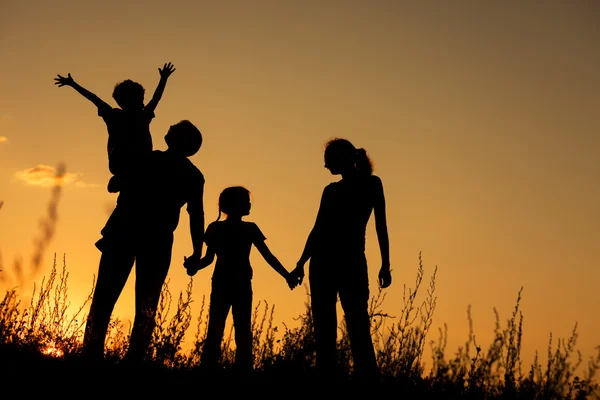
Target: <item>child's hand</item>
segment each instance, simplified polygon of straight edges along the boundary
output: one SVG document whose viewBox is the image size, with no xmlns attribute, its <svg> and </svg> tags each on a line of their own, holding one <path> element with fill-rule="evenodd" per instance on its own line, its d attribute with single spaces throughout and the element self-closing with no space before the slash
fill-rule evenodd
<svg viewBox="0 0 600 400">
<path fill-rule="evenodd" d="M 161 77 L 161 79 L 167 79 L 175 70 L 174 66 L 169 62 L 169 63 L 164 64 L 164 66 L 161 70 L 161 68 L 158 69 Z"/>
<path fill-rule="evenodd" d="M 55 84 L 59 86 L 59 87 L 66 86 L 72 86 L 74 83 L 74 81 L 69 72 L 67 77 L 60 76 L 62 75 L 57 75 L 57 78 L 53 79 L 55 80 Z"/>
</svg>

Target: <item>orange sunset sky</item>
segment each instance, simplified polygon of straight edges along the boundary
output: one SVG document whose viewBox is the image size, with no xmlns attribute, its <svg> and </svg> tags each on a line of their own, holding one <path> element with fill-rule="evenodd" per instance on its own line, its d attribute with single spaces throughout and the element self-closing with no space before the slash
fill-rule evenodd
<svg viewBox="0 0 600 400">
<path fill-rule="evenodd" d="M 394 316 L 401 310 L 403 285 L 413 286 L 421 250 L 425 268 L 424 292 L 436 264 L 438 302 L 429 339 L 438 339 L 437 328 L 449 324 L 448 357 L 468 338 L 467 306 L 471 303 L 475 334 L 485 350 L 493 338 L 495 306 L 504 325 L 523 285 L 523 359 L 530 362 L 536 349 L 545 357 L 549 336 L 567 338 L 577 321 L 580 335 L 577 346 L 587 358 L 600 343 L 599 322 L 600 240 L 600 135 L 600 5 L 593 1 L 312 1 L 101 1 L 26 1 L 0 4 L 0 202 L 1 290 L 20 285 L 23 296 L 51 269 L 53 254 L 67 257 L 70 301 L 79 306 L 89 293 L 100 255 L 94 245 L 117 197 L 107 192 L 106 128 L 94 106 L 69 87 L 56 87 L 53 78 L 66 74 L 114 106 L 112 88 L 127 77 L 143 84 L 149 101 L 159 79 L 158 67 L 169 61 L 176 65 L 151 126 L 155 149 L 166 149 L 163 137 L 171 123 L 188 118 L 204 133 L 204 147 L 191 159 L 206 176 L 205 209 L 207 224 L 218 216 L 217 196 L 225 186 L 244 185 L 254 194 L 250 219 L 260 226 L 272 251 L 289 270 L 294 267 L 314 222 L 323 186 L 336 179 L 323 167 L 323 144 L 333 136 L 345 137 L 368 151 L 385 186 L 394 283 L 386 291 L 385 311 Z M 295 326 L 294 317 L 303 312 L 307 291 L 301 287 L 293 291 L 253 250 L 254 298 L 275 305 L 274 324 Z M 58 206 L 57 227 L 38 272 L 30 262 L 51 195 L 48 178 L 62 161 L 68 173 Z M 181 262 L 191 251 L 187 214 L 183 211 L 176 233 L 169 288 L 176 296 L 189 281 Z M 380 257 L 372 218 L 366 234 L 372 293 L 376 292 Z M 194 276 L 194 320 L 203 295 L 209 295 L 212 266 Z M 116 308 L 115 317 L 133 318 L 133 274 Z M 26 277 L 19 282 L 13 266 L 21 257 Z"/>
</svg>

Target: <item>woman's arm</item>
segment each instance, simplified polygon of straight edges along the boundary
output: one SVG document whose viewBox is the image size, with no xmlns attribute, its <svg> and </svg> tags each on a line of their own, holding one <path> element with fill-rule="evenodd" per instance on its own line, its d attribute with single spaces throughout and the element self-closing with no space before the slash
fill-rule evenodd
<svg viewBox="0 0 600 400">
<path fill-rule="evenodd" d="M 379 274 L 379 281 L 380 287 L 385 288 L 391 285 L 390 257 L 389 252 L 389 240 L 387 224 L 385 198 L 382 181 L 379 177 L 373 176 L 374 183 L 375 201 L 374 208 L 375 226 L 379 244 L 382 265 Z"/>
<path fill-rule="evenodd" d="M 325 216 L 327 187 L 323 191 L 315 223 L 308 237 L 303 251 L 295 269 L 294 268 L 293 274 L 297 276 L 301 284 L 304 276 L 304 265 L 310 258 L 313 255 L 315 244 Z"/>
</svg>

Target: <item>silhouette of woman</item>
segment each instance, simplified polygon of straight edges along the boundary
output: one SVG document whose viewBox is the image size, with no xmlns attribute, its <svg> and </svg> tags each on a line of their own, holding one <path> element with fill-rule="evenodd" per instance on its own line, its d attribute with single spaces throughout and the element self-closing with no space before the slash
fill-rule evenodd
<svg viewBox="0 0 600 400">
<path fill-rule="evenodd" d="M 301 284 L 304 276 L 304 265 L 310 258 L 309 279 L 312 313 L 316 346 L 316 362 L 319 375 L 326 380 L 335 379 L 336 369 L 336 341 L 337 327 L 336 304 L 338 294 L 343 310 L 350 342 L 356 377 L 363 381 L 372 382 L 378 379 L 379 374 L 370 329 L 370 320 L 368 312 L 369 291 L 367 263 L 365 253 L 366 226 L 373 210 L 381 255 L 382 264 L 379 274 L 379 286 L 386 289 L 391 283 L 388 236 L 383 185 L 381 179 L 373 174 L 372 163 L 364 149 L 357 149 L 349 140 L 337 138 L 327 142 L 324 155 L 325 167 L 334 175 L 341 175 L 342 179 L 326 186 L 323 192 L 317 217 L 296 268 L 292 273 Z"/>
</svg>

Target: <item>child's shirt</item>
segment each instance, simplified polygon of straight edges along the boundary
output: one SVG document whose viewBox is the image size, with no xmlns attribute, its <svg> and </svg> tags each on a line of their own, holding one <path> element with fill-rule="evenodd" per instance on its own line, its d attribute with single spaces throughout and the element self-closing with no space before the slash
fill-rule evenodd
<svg viewBox="0 0 600 400">
<path fill-rule="evenodd" d="M 143 109 L 136 112 L 130 112 L 108 106 L 108 107 L 98 107 L 98 115 L 105 121 L 108 131 L 108 136 L 107 149 L 109 161 L 109 170 L 114 175 L 119 175 L 130 172 L 132 168 L 136 166 L 142 158 L 151 153 L 153 149 L 152 140 L 150 130 L 150 124 L 155 115 L 153 111 Z"/>
<path fill-rule="evenodd" d="M 207 228 L 205 232 L 204 240 L 208 247 L 214 250 L 217 258 L 212 280 L 248 280 L 252 279 L 253 273 L 250 261 L 250 254 L 252 245 L 260 242 L 266 240 L 266 238 L 255 223 L 243 221 L 230 221 L 229 220 L 212 222 Z"/>
</svg>

